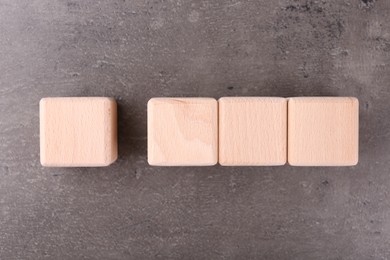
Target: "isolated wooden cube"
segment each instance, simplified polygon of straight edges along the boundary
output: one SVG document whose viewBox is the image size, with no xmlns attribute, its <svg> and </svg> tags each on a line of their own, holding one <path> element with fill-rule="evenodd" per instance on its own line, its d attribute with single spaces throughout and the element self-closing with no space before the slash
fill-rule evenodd
<svg viewBox="0 0 390 260">
<path fill-rule="evenodd" d="M 300 97 L 296 98 L 290 98 L 288 102 L 288 160 L 289 164 L 297 166 L 345 166 L 356 165 L 358 161 L 358 132 L 359 126 L 358 119 L 359 115 L 358 108 L 358 99 L 350 97 Z"/>
<path fill-rule="evenodd" d="M 219 100 L 219 164 L 226 166 L 239 166 L 284 165 L 287 159 L 287 100 L 283 98 L 271 97 L 224 97 Z"/>
<path fill-rule="evenodd" d="M 116 160 L 117 156 L 117 106 L 115 100 L 111 98 L 99 97 L 62 97 L 60 98 L 43 98 L 40 102 L 40 153 L 41 163 L 43 166 L 62 167 L 82 167 L 107 166 Z"/>
<path fill-rule="evenodd" d="M 211 98 L 153 98 L 148 103 L 148 161 L 150 165 L 169 166 L 202 166 L 213 165 L 217 163 L 218 122 L 217 118 L 218 110 L 218 105 L 216 100 Z"/>
</svg>

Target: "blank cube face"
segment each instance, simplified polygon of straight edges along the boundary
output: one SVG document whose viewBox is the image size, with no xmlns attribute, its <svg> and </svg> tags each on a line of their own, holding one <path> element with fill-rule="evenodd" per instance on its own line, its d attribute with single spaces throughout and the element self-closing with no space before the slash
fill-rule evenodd
<svg viewBox="0 0 390 260">
<path fill-rule="evenodd" d="M 287 158 L 287 100 L 283 98 L 261 97 L 227 97 L 219 99 L 219 164 L 227 166 L 249 166 L 272 165 L 285 165 Z"/>
<path fill-rule="evenodd" d="M 148 103 L 148 161 L 150 165 L 171 166 L 200 166 L 213 165 L 217 163 L 217 154 L 218 126 L 217 115 L 218 107 L 216 99 L 206 98 L 153 98 Z"/>
<path fill-rule="evenodd" d="M 356 98 L 342 97 L 303 97 L 301 98 L 290 98 L 288 105 L 289 115 L 288 119 L 289 123 L 288 136 L 288 158 L 289 164 L 297 166 L 345 166 L 358 164 L 358 101 Z"/>
<path fill-rule="evenodd" d="M 45 166 L 62 167 L 80 167 L 107 166 L 116 160 L 117 156 L 117 108 L 115 100 L 110 98 L 90 97 L 72 98 L 45 98 L 40 101 L 40 146 L 41 164 Z"/>
</svg>

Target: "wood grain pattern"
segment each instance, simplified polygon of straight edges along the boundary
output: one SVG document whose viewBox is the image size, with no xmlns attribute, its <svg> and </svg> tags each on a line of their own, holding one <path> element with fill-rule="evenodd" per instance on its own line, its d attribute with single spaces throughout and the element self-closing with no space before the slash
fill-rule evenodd
<svg viewBox="0 0 390 260">
<path fill-rule="evenodd" d="M 200 166 L 213 165 L 217 163 L 218 129 L 218 105 L 216 100 L 211 98 L 153 98 L 148 103 L 148 161 L 150 165 L 171 166 Z"/>
<path fill-rule="evenodd" d="M 299 166 L 345 166 L 358 164 L 358 119 L 359 115 L 358 108 L 358 99 L 350 97 L 300 97 L 298 98 L 290 98 L 288 102 L 288 120 L 289 124 L 288 131 L 288 160 L 289 164 Z"/>
<path fill-rule="evenodd" d="M 273 165 L 282 165 L 286 163 L 287 139 L 287 100 L 283 98 L 265 97 L 224 97 L 219 100 L 219 163 L 226 166 Z"/>
<path fill-rule="evenodd" d="M 107 166 L 116 160 L 117 156 L 117 106 L 115 100 L 111 98 L 99 97 L 72 97 L 70 98 L 43 98 L 40 102 L 40 153 L 41 163 L 43 166 L 64 167 L 78 167 Z"/>
</svg>

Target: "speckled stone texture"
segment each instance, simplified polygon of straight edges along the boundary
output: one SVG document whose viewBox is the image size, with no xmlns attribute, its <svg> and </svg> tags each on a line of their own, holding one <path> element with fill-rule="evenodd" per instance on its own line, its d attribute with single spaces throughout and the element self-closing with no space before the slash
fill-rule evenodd
<svg viewBox="0 0 390 260">
<path fill-rule="evenodd" d="M 110 1 L 32 0 L 1 0 L 0 6 L 0 259 L 344 259 L 390 259 L 390 2 L 386 0 L 350 0 L 330 1 L 282 0 L 278 1 L 192 0 L 114 0 Z M 165 168 L 148 166 L 146 155 L 146 103 L 153 96 L 208 96 L 215 97 L 236 96 L 356 96 L 360 101 L 360 161 L 357 166 L 337 168 L 263 167 L 223 167 Z M 112 96 L 117 98 L 119 117 L 119 160 L 111 166 L 106 168 L 42 168 L 39 162 L 39 129 L 38 106 L 40 98 L 47 96 Z"/>
</svg>

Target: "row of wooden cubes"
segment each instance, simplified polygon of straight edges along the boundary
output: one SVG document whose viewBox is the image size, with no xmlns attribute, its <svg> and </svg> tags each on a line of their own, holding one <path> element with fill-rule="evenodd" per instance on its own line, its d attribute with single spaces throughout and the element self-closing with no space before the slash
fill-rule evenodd
<svg viewBox="0 0 390 260">
<path fill-rule="evenodd" d="M 283 165 L 288 161 L 290 165 L 305 166 L 343 166 L 356 164 L 358 159 L 358 102 L 355 98 L 341 97 L 307 97 L 295 98 L 253 97 L 225 97 L 218 100 L 210 98 L 153 98 L 148 103 L 148 161 L 151 165 L 174 166 L 204 166 L 219 163 L 226 166 L 275 165 Z M 69 167 L 82 166 L 107 166 L 117 159 L 117 111 L 115 99 L 109 98 L 84 97 L 82 98 L 43 98 L 40 103 L 40 141 L 41 163 L 45 166 Z"/>
<path fill-rule="evenodd" d="M 292 98 L 262 97 L 225 97 L 217 100 L 210 98 L 152 98 L 148 104 L 148 161 L 151 165 L 174 166 L 201 166 L 219 164 L 226 166 L 268 166 L 288 164 L 298 166 L 348 166 L 358 164 L 358 102 L 356 98 L 346 97 L 300 97 Z"/>
</svg>

